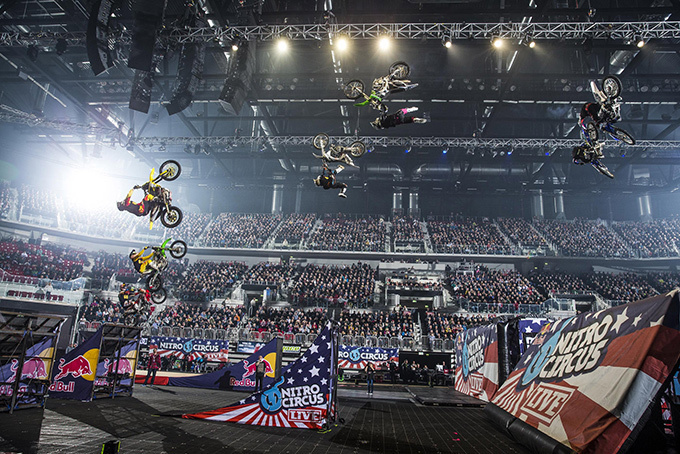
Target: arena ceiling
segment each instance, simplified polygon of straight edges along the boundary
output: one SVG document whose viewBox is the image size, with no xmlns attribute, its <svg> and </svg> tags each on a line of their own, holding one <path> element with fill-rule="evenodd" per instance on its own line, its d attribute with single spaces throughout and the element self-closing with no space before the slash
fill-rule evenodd
<svg viewBox="0 0 680 454">
<path fill-rule="evenodd" d="M 444 47 L 442 39 L 411 31 L 404 40 L 395 31 L 389 51 L 379 51 L 376 38 L 352 38 L 346 52 L 335 51 L 328 39 L 291 39 L 288 52 L 280 54 L 273 38 L 257 41 L 256 63 L 245 107 L 236 115 L 227 113 L 218 102 L 231 52 L 231 41 L 208 38 L 203 74 L 190 107 L 171 117 L 163 106 L 170 100 L 177 73 L 179 44 L 171 39 L 158 45 L 157 54 L 163 56 L 154 75 L 151 107 L 148 115 L 128 109 L 134 74 L 125 64 L 130 45 L 124 40 L 115 45 L 120 59 L 106 74 L 93 75 L 83 40 L 68 39 L 65 52 L 56 52 L 54 35 L 83 36 L 92 4 L 77 0 L 4 1 L 0 4 L 0 67 L 1 103 L 19 111 L 1 110 L 2 136 L 16 147 L 30 143 L 34 155 L 43 153 L 73 161 L 108 153 L 111 148 L 126 149 L 137 160 L 154 166 L 167 158 L 181 159 L 193 179 L 205 184 L 299 184 L 319 169 L 308 139 L 322 131 L 334 136 L 366 138 L 371 152 L 359 160 L 360 168 L 346 172 L 355 183 L 380 180 L 402 185 L 466 187 L 513 190 L 541 188 L 590 191 L 595 187 L 614 192 L 674 191 L 680 183 L 680 148 L 669 146 L 607 147 L 607 164 L 617 177 L 612 181 L 570 163 L 570 144 L 579 138 L 575 125 L 581 105 L 592 98 L 587 85 L 605 74 L 617 74 L 623 82 L 622 126 L 641 141 L 680 141 L 680 46 L 676 37 L 647 39 L 643 48 L 636 47 L 639 36 L 615 37 L 536 39 L 536 47 L 528 47 L 531 35 L 508 40 L 500 51 L 490 46 L 491 36 L 454 39 L 451 48 Z M 483 24 L 592 23 L 606 29 L 608 24 L 622 22 L 672 23 L 680 19 L 679 0 L 641 1 L 419 1 L 230 1 L 206 0 L 202 5 L 214 30 L 234 27 L 252 31 L 257 26 L 321 26 L 351 24 L 429 24 Z M 411 80 L 420 84 L 417 89 L 392 96 L 389 109 L 413 106 L 430 115 L 431 123 L 376 131 L 369 126 L 377 111 L 355 107 L 343 96 L 342 83 L 359 78 L 368 84 L 399 59 L 411 65 Z M 183 1 L 169 0 L 164 23 L 171 30 L 186 9 Z M 131 29 L 130 4 L 121 8 L 117 23 Z M 545 144 L 519 145 L 512 139 L 553 139 Z M 432 138 L 476 139 L 449 146 Z M 30 59 L 26 46 L 34 43 L 39 54 Z M 400 138 L 385 146 L 384 138 Z M 37 115 L 28 119 L 19 112 Z"/>
</svg>

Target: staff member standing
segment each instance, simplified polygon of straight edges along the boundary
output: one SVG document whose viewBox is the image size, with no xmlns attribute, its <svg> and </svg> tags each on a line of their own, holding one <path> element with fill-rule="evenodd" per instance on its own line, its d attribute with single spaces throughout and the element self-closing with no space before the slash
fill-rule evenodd
<svg viewBox="0 0 680 454">
<path fill-rule="evenodd" d="M 161 366 L 161 361 L 160 356 L 155 348 L 151 350 L 148 361 L 147 374 L 143 385 L 146 386 L 150 376 L 151 378 L 151 385 L 153 385 L 155 380 L 156 373 Z"/>
<path fill-rule="evenodd" d="M 375 373 L 375 367 L 372 362 L 368 362 L 364 369 L 367 375 L 367 393 L 370 395 L 374 394 L 373 393 Z"/>
<path fill-rule="evenodd" d="M 261 391 L 263 388 L 263 382 L 264 376 L 266 372 L 266 364 L 261 355 L 256 364 L 256 391 Z"/>
</svg>

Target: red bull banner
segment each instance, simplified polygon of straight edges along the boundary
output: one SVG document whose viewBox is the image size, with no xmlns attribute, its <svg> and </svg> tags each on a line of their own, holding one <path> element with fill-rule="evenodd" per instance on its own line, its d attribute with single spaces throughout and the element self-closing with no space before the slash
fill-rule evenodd
<svg viewBox="0 0 680 454">
<path fill-rule="evenodd" d="M 465 330 L 457 335 L 456 342 L 455 390 L 487 402 L 488 402 L 497 390 L 499 381 L 497 327 L 496 325 L 488 325 Z"/>
<path fill-rule="evenodd" d="M 18 389 L 17 403 L 24 404 L 31 404 L 36 402 L 35 398 L 30 395 L 37 390 L 44 385 L 40 383 L 32 383 L 32 380 L 48 380 L 51 372 L 54 352 L 54 345 L 57 337 L 45 337 L 41 341 L 30 347 L 26 351 L 24 361 L 19 379 L 21 382 Z M 17 379 L 19 364 L 19 360 L 14 358 L 7 363 L 0 367 L 0 396 L 6 396 L 11 397 L 13 393 L 14 384 Z"/>
<path fill-rule="evenodd" d="M 157 348 L 161 357 L 172 357 L 182 359 L 186 359 L 192 361 L 200 357 L 204 358 L 208 362 L 228 362 L 229 343 L 228 340 L 205 339 L 199 339 L 175 337 L 163 337 L 153 336 L 146 338 L 142 338 L 141 345 L 146 345 Z"/>
<path fill-rule="evenodd" d="M 95 386 L 107 386 L 113 383 L 116 375 L 126 377 L 119 380 L 117 384 L 128 387 L 131 386 L 135 377 L 137 361 L 137 353 L 139 341 L 135 339 L 129 342 L 118 350 L 109 358 L 105 358 L 97 363 L 97 377 L 95 381 Z"/>
<path fill-rule="evenodd" d="M 306 352 L 286 369 L 281 377 L 264 389 L 232 405 L 214 410 L 193 414 L 184 414 L 184 418 L 231 422 L 242 424 L 263 426 L 318 429 L 323 427 L 329 417 L 334 397 L 333 384 L 336 368 L 334 358 L 336 354 L 337 338 L 331 330 L 329 323 Z"/>
<path fill-rule="evenodd" d="M 669 293 L 626 305 L 564 319 L 543 327 L 508 378 L 487 407 L 489 414 L 517 438 L 526 443 L 543 445 L 542 452 L 567 448 L 577 452 L 592 453 L 607 453 L 624 452 L 635 437 L 629 437 L 646 417 L 650 404 L 673 372 L 680 356 L 680 307 L 677 290 Z"/>
<path fill-rule="evenodd" d="M 359 370 L 364 369 L 369 362 L 376 364 L 381 364 L 386 362 L 399 361 L 399 349 L 388 348 L 390 349 L 367 347 L 357 347 L 340 345 L 338 355 L 338 367 L 344 369 L 354 369 Z"/>
<path fill-rule="evenodd" d="M 102 327 L 97 332 L 78 346 L 58 359 L 54 370 L 50 387 L 50 397 L 85 401 L 91 399 L 99 357 L 102 334 Z"/>
<path fill-rule="evenodd" d="M 273 383 L 277 375 L 276 366 L 281 363 L 276 359 L 280 352 L 277 347 L 278 343 L 275 338 L 244 360 L 237 363 L 228 365 L 211 373 L 185 377 L 169 377 L 167 385 L 176 386 L 211 389 L 220 389 L 251 392 L 255 390 L 256 384 L 256 363 L 261 355 L 265 364 L 265 374 L 262 385 L 266 387 Z"/>
</svg>

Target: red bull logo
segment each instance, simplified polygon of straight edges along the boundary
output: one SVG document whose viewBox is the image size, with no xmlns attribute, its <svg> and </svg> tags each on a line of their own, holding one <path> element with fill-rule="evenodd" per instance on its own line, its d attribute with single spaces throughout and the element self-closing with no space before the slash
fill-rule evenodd
<svg viewBox="0 0 680 454">
<path fill-rule="evenodd" d="M 246 372 L 242 377 L 242 380 L 256 373 L 257 366 L 257 362 L 250 364 L 247 360 L 243 360 L 243 366 Z M 273 373 L 274 371 L 270 363 L 265 359 L 262 360 L 265 365 L 265 374 Z"/>
<path fill-rule="evenodd" d="M 93 374 L 88 361 L 83 355 L 81 355 L 66 363 L 63 358 L 60 361 L 58 367 L 60 372 L 55 376 L 54 380 L 60 380 L 70 374 L 73 378 L 78 378 L 84 375 L 91 375 Z"/>
<path fill-rule="evenodd" d="M 21 379 L 42 379 L 47 378 L 45 363 L 41 358 L 31 358 L 24 362 L 22 369 Z M 15 381 L 19 360 L 13 359 L 10 368 L 11 374 L 7 382 L 11 383 Z"/>
<path fill-rule="evenodd" d="M 123 357 L 118 360 L 110 361 L 108 358 L 104 360 L 104 369 L 108 371 L 109 374 L 116 374 L 123 375 L 127 374 L 132 375 L 133 371 L 132 364 L 128 358 Z M 117 362 L 117 368 L 115 367 Z"/>
</svg>

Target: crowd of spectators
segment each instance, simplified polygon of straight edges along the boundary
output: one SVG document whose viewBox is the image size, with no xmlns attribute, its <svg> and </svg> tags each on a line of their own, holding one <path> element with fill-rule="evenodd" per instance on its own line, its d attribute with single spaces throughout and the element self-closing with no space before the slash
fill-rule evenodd
<svg viewBox="0 0 680 454">
<path fill-rule="evenodd" d="M 260 307 L 254 315 L 250 318 L 245 326 L 246 329 L 259 332 L 305 334 L 318 334 L 324 326 L 324 320 L 326 317 L 326 310 L 319 308 L 304 311 L 298 308 L 276 308 Z"/>
<path fill-rule="evenodd" d="M 17 275 L 21 275 L 60 281 L 69 281 L 82 276 L 84 266 L 89 263 L 87 255 L 82 251 L 54 244 L 47 244 L 43 246 L 22 241 L 5 240 L 0 242 L 0 268 L 9 273 Z"/>
<path fill-rule="evenodd" d="M 269 237 L 281 221 L 282 215 L 260 214 L 249 214 L 221 213 L 210 225 L 207 229 L 205 236 L 205 245 L 209 247 L 244 248 L 262 248 Z"/>
<path fill-rule="evenodd" d="M 207 302 L 219 296 L 224 296 L 233 286 L 236 281 L 242 278 L 248 268 L 244 263 L 231 261 L 227 262 L 220 262 L 204 261 L 200 260 L 191 264 L 187 269 L 185 275 L 181 280 L 178 285 L 179 298 L 185 300 Z"/>
<path fill-rule="evenodd" d="M 192 213 L 188 212 L 183 214 L 183 218 L 181 224 L 171 230 L 173 238 L 184 240 L 187 244 L 192 245 L 199 237 L 202 234 L 206 227 L 210 222 L 211 218 L 211 214 Z"/>
<path fill-rule="evenodd" d="M 63 213 L 62 219 L 65 223 L 64 227 L 70 231 L 77 232 L 91 236 L 110 238 L 122 238 L 131 231 L 137 225 L 144 224 L 148 231 L 148 217 L 140 218 L 133 216 L 126 212 L 119 212 L 115 207 L 95 206 L 83 206 L 75 204 Z"/>
<path fill-rule="evenodd" d="M 167 305 L 160 311 L 156 317 L 156 323 L 160 326 L 170 326 L 183 328 L 221 329 L 237 328 L 244 316 L 245 311 L 243 306 L 234 307 L 219 305 L 212 305 L 207 309 L 194 305 L 179 302 L 172 306 Z"/>
<path fill-rule="evenodd" d="M 495 254 L 510 253 L 509 247 L 496 226 L 487 218 L 480 219 L 470 218 L 458 218 L 450 221 L 429 221 L 428 226 L 431 242 L 435 252 L 444 253 L 464 253 Z"/>
<path fill-rule="evenodd" d="M 401 338 L 414 336 L 414 324 L 412 311 L 401 306 L 390 311 L 370 312 L 342 311 L 340 318 L 340 333 L 344 336 L 354 336 L 397 337 Z"/>
<path fill-rule="evenodd" d="M 275 247 L 287 248 L 297 246 L 307 238 L 313 229 L 316 219 L 316 215 L 312 214 L 290 214 L 282 221 L 274 240 Z"/>
<path fill-rule="evenodd" d="M 512 306 L 516 307 L 520 304 L 535 304 L 542 303 L 546 298 L 524 277 L 516 271 L 509 270 L 495 271 L 481 265 L 476 267 L 474 273 L 454 274 L 449 277 L 453 296 L 466 299 L 474 303 L 485 303 L 494 305 L 500 310 L 504 306 Z"/>
<path fill-rule="evenodd" d="M 510 240 L 514 245 L 525 248 L 543 248 L 547 247 L 547 243 L 543 237 L 532 227 L 530 223 L 523 219 L 519 218 L 497 218 L 496 223 L 501 230 Z"/>
<path fill-rule="evenodd" d="M 323 219 L 320 228 L 312 233 L 307 243 L 307 248 L 314 250 L 345 251 L 355 251 L 378 252 L 385 251 L 385 223 L 382 217 L 371 217 L 351 218 L 340 215 L 327 215 Z"/>
<path fill-rule="evenodd" d="M 80 322 L 85 324 L 93 322 L 114 323 L 124 323 L 124 318 L 123 311 L 119 303 L 107 298 L 106 299 L 96 296 L 95 296 L 90 304 L 86 305 L 81 313 Z"/>
<path fill-rule="evenodd" d="M 605 298 L 609 299 L 630 302 L 637 301 L 659 293 L 650 285 L 645 275 L 639 275 L 632 273 L 618 273 L 618 274 L 598 272 L 585 275 L 591 287 Z"/>
<path fill-rule="evenodd" d="M 436 310 L 432 312 L 427 312 L 427 320 L 423 327 L 423 333 L 431 338 L 436 338 L 448 340 L 455 340 L 457 333 L 462 331 L 466 328 L 470 328 L 488 323 L 488 317 L 481 315 L 466 315 L 441 312 Z"/>
<path fill-rule="evenodd" d="M 56 218 L 60 210 L 61 200 L 55 193 L 32 186 L 25 185 L 21 185 L 19 193 L 20 197 L 21 210 L 23 214 L 37 215 L 52 218 Z"/>
<path fill-rule="evenodd" d="M 116 253 L 109 253 L 104 251 L 100 251 L 94 256 L 93 265 L 91 269 L 91 288 L 102 289 L 106 289 L 111 278 L 114 273 L 121 277 L 132 277 L 135 272 L 131 261 L 127 255 Z"/>
<path fill-rule="evenodd" d="M 12 202 L 12 193 L 10 187 L 9 182 L 2 180 L 4 181 L 0 181 L 0 218 L 4 218 L 8 217 L 11 208 Z"/>
<path fill-rule="evenodd" d="M 577 294 L 585 291 L 592 290 L 578 275 L 554 271 L 550 272 L 545 271 L 532 273 L 529 278 L 534 285 L 544 294 L 550 296 L 556 294 Z"/>
<path fill-rule="evenodd" d="M 406 242 L 423 242 L 423 233 L 420 222 L 417 218 L 410 216 L 395 216 L 391 223 L 391 236 L 393 241 Z"/>
<path fill-rule="evenodd" d="M 402 274 L 397 274 L 395 275 L 386 277 L 385 284 L 391 289 L 402 289 L 406 288 L 433 292 L 441 292 L 443 288 L 442 284 L 438 279 L 416 275 Z"/>
<path fill-rule="evenodd" d="M 244 283 L 268 285 L 273 285 L 281 287 L 287 287 L 290 280 L 299 274 L 299 270 L 297 266 L 283 263 L 277 264 L 266 262 L 262 262 L 250 268 L 245 275 L 243 279 Z"/>
<path fill-rule="evenodd" d="M 668 220 L 656 220 L 648 222 L 622 223 L 614 223 L 613 228 L 637 253 L 640 258 L 658 257 L 673 257 L 679 255 L 676 246 L 680 240 L 680 225 L 676 219 Z"/>
<path fill-rule="evenodd" d="M 363 264 L 359 262 L 350 266 L 321 266 L 310 264 L 306 266 L 290 292 L 290 299 L 293 304 L 305 306 L 325 306 L 330 305 L 342 307 L 366 307 L 369 303 L 369 297 L 373 294 L 375 286 L 376 270 L 367 264 Z"/>
<path fill-rule="evenodd" d="M 631 257 L 629 250 L 619 237 L 602 222 L 579 219 L 575 219 L 573 222 L 550 220 L 535 220 L 534 225 L 545 237 L 559 249 L 561 254 L 565 256 L 594 257 Z"/>
</svg>

